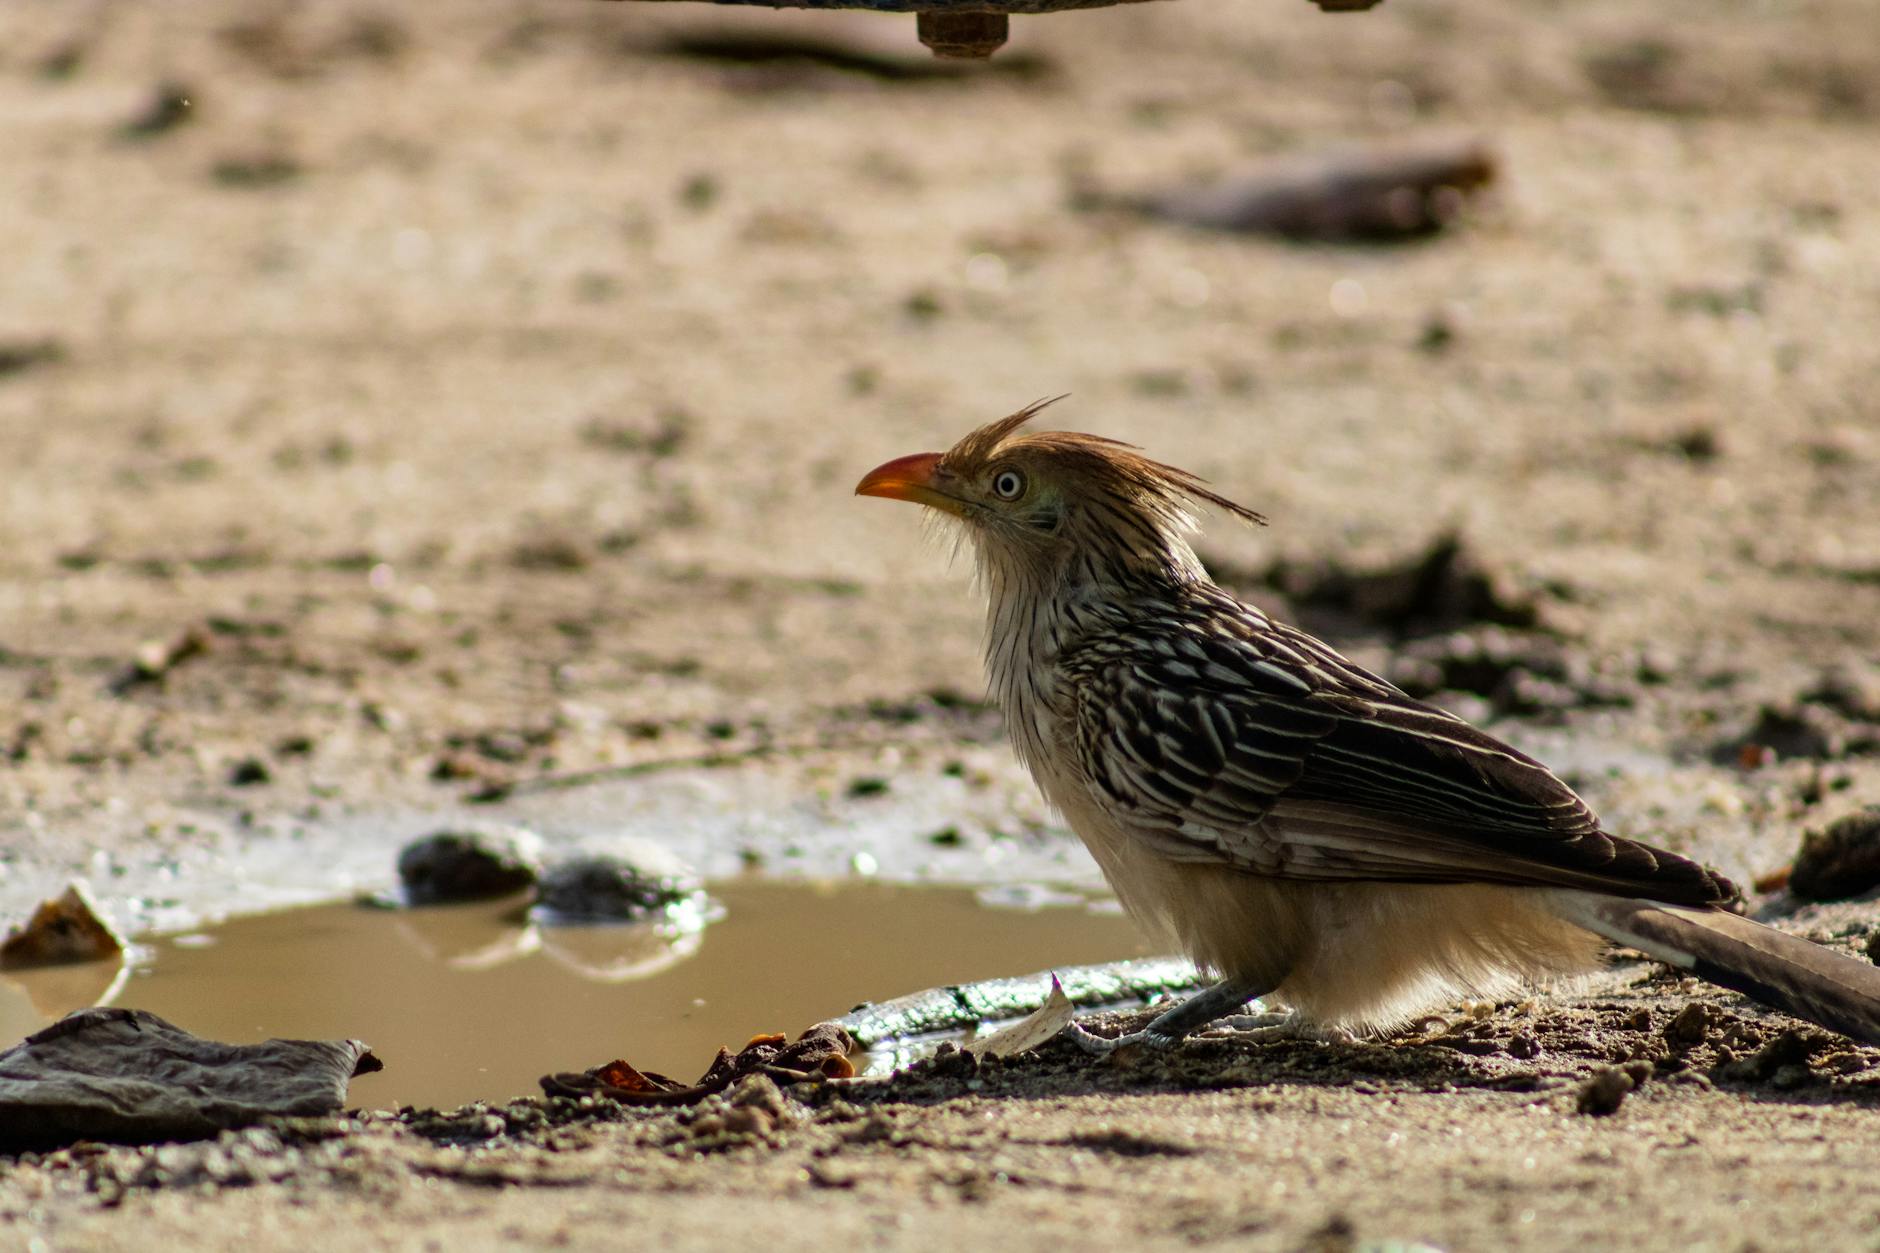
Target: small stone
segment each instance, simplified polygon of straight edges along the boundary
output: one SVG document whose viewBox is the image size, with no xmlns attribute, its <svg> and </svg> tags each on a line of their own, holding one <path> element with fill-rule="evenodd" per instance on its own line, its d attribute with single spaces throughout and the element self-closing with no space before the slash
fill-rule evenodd
<svg viewBox="0 0 1880 1253">
<path fill-rule="evenodd" d="M 931 1073 L 937 1077 L 971 1077 L 979 1069 L 979 1060 L 976 1054 L 953 1046 L 949 1042 L 941 1045 L 932 1056 L 929 1064 Z"/>
<path fill-rule="evenodd" d="M 160 683 L 174 670 L 186 663 L 207 654 L 211 648 L 209 632 L 193 626 L 167 641 L 147 641 L 136 650 L 130 663 L 109 682 L 108 689 L 113 695 L 123 695 L 141 685 Z"/>
<path fill-rule="evenodd" d="M 480 767 L 469 754 L 453 752 L 444 754 L 437 758 L 430 772 L 430 778 L 437 782 L 450 782 L 466 780 L 478 777 L 480 773 Z"/>
<path fill-rule="evenodd" d="M 137 140 L 148 139 L 177 128 L 195 117 L 195 93 L 188 85 L 177 82 L 164 82 L 157 86 L 137 114 L 124 124 L 120 132 L 123 138 Z"/>
<path fill-rule="evenodd" d="M 1840 756 L 1846 748 L 1846 737 L 1828 713 L 1816 706 L 1765 705 L 1759 712 L 1756 722 L 1741 734 L 1732 736 L 1718 743 L 1711 754 L 1714 761 L 1744 769 L 1756 769 L 1786 759 L 1824 760 Z"/>
<path fill-rule="evenodd" d="M 641 922 L 702 893 L 700 882 L 681 861 L 656 846 L 636 842 L 628 855 L 596 854 L 571 859 L 544 872 L 538 885 L 536 907 L 554 922 Z"/>
<path fill-rule="evenodd" d="M 1507 1045 L 1508 1055 L 1521 1060 L 1530 1060 L 1541 1055 L 1542 1047 L 1533 1035 L 1523 1032 L 1512 1037 Z"/>
<path fill-rule="evenodd" d="M 438 832 L 407 844 L 398 857 L 398 871 L 408 904 L 427 905 L 494 898 L 519 892 L 537 881 L 536 837 L 527 831 L 461 830 Z"/>
<path fill-rule="evenodd" d="M 247 757 L 237 761 L 231 766 L 228 777 L 229 786 L 242 787 L 261 785 L 272 781 L 273 775 L 267 763 L 257 757 Z"/>
<path fill-rule="evenodd" d="M 531 750 L 530 740 L 524 735 L 515 731 L 501 730 L 491 730 L 478 733 L 471 742 L 477 754 L 491 761 L 507 764 L 513 764 L 526 760 Z"/>
<path fill-rule="evenodd" d="M 1843 662 L 1825 668 L 1813 688 L 1802 694 L 1802 701 L 1827 706 L 1846 717 L 1862 721 L 1880 722 L 1880 666 L 1864 665 Z"/>
</svg>

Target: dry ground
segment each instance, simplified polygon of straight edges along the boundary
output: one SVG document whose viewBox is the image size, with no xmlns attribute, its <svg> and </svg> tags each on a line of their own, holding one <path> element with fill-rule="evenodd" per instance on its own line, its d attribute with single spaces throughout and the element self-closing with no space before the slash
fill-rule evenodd
<svg viewBox="0 0 1880 1253">
<path fill-rule="evenodd" d="M 1876 796 L 1880 636 L 1880 212 L 1880 52 L 1866 0 L 1656 6 L 1393 0 L 1367 15 L 1326 16 L 1295 0 L 1192 0 L 1019 21 L 1013 49 L 983 73 L 927 78 L 907 19 L 739 15 L 701 5 L 550 3 L 72 5 L 16 0 L 0 10 L 0 754 L 0 893 L 10 912 L 77 870 L 119 904 L 208 846 L 238 863 L 249 831 L 330 811 L 428 807 L 544 774 L 832 735 L 861 718 L 878 738 L 986 744 L 976 693 L 977 606 L 903 512 L 847 495 L 859 472 L 1049 393 L 1073 392 L 1052 419 L 1147 445 L 1271 516 L 1269 532 L 1212 531 L 1206 551 L 1244 591 L 1279 601 L 1567 765 L 1611 820 L 1753 875 L 1784 865 L 1800 832 Z M 839 1117 L 695 1161 L 664 1119 L 577 1129 L 570 1178 L 521 1133 L 468 1154 L 383 1122 L 318 1150 L 339 1160 L 265 1186 L 134 1189 L 114 1208 L 69 1165 L 0 1165 L 5 1238 L 71 1246 L 300 1244 L 345 1222 L 384 1247 L 617 1241 L 625 1228 L 677 1242 L 1254 1245 L 1418 1238 L 1456 1247 L 1873 1247 L 1872 1160 L 1880 1134 L 1860 1055 L 1715 1084 L 1652 1082 L 1610 1119 L 1571 1112 L 1591 1057 L 1565 1047 L 1561 1087 L 1509 1092 L 1468 1073 L 1367 1078 L 1365 1057 L 1150 1075 L 1137 1088 L 1073 1077 L 897 1103 L 854 1155 Z M 1268 155 L 1440 133 L 1484 135 L 1502 156 L 1499 190 L 1459 231 L 1402 249 L 1301 246 L 1196 233 L 1071 208 L 1077 186 L 1132 188 L 1235 170 Z M 1457 532 L 1494 593 L 1397 617 L 1342 613 L 1322 574 L 1403 563 Z M 862 49 L 842 66 L 682 55 L 679 33 L 811 31 Z M 1687 991 L 1646 984 L 1635 1042 L 1658 1040 Z M 1856 940 L 1876 921 L 1869 905 L 1819 924 Z M 1017 798 L 1024 785 L 990 747 L 987 768 Z M 141 648 L 191 641 L 169 666 Z"/>
</svg>

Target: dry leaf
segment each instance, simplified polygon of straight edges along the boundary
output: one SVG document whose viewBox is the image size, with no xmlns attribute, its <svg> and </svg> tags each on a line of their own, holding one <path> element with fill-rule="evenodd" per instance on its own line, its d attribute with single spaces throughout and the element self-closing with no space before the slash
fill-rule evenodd
<svg viewBox="0 0 1880 1253">
<path fill-rule="evenodd" d="M 1051 976 L 1051 990 L 1044 1005 L 1025 1018 L 984 1038 L 969 1043 L 964 1050 L 978 1057 L 1007 1057 L 1033 1049 L 1059 1034 L 1072 1020 L 1075 1007 L 1062 988 L 1055 973 Z"/>
</svg>

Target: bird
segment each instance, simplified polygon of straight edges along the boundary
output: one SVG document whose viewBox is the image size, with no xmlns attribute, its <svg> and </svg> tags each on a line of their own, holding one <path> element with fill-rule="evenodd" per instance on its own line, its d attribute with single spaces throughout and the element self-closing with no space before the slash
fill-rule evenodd
<svg viewBox="0 0 1880 1253">
<path fill-rule="evenodd" d="M 1211 579 L 1190 542 L 1203 506 L 1262 526 L 1265 520 L 1196 477 L 1108 437 L 1027 427 L 1054 396 L 972 431 L 945 452 L 900 456 L 867 473 L 855 493 L 920 504 L 964 531 L 988 605 L 983 662 L 1015 754 L 1085 846 L 1136 925 L 1189 958 L 1214 981 L 1133 1032 L 1104 1037 L 1073 1021 L 1065 1031 L 1093 1055 L 1136 1044 L 1164 1049 L 1213 1023 L 1329 1040 L 1390 1032 L 1457 998 L 1492 998 L 1596 968 L 1612 943 L 1866 1043 L 1880 1044 L 1880 968 L 1742 917 L 1740 890 L 1726 877 L 1686 857 L 1607 830 L 1584 800 L 1547 766 L 1451 713 L 1415 699 L 1320 640 L 1234 597 Z"/>
</svg>

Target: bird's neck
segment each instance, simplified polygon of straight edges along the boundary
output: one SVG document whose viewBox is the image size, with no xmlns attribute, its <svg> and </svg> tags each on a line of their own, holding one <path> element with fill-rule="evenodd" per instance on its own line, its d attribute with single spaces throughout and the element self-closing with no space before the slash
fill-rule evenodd
<svg viewBox="0 0 1880 1253">
<path fill-rule="evenodd" d="M 985 661 L 989 692 L 1000 707 L 1019 757 L 1032 765 L 1047 759 L 1046 749 L 1060 715 L 1057 670 L 1062 653 L 1097 634 L 1115 629 L 1149 607 L 1179 599 L 1186 589 L 1209 582 L 1206 573 L 1185 543 L 1179 543 L 1179 551 L 1161 562 L 1116 568 L 1081 560 L 1075 551 L 1053 562 L 982 561 L 981 575 L 988 602 Z"/>
</svg>

